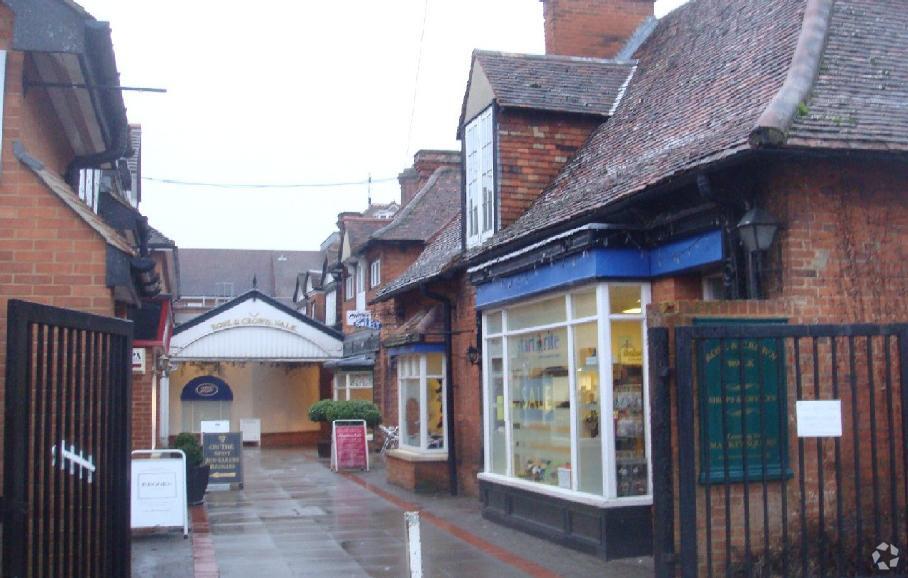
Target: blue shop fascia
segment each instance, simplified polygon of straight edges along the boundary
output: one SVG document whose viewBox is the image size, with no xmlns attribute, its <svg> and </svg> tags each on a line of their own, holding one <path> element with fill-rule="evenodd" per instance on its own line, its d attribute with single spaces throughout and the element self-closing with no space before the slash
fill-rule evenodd
<svg viewBox="0 0 908 578">
<path fill-rule="evenodd" d="M 475 287 L 482 369 L 484 469 L 479 475 L 483 516 L 608 558 L 648 555 L 652 552 L 652 477 L 646 311 L 652 299 L 652 284 L 660 279 L 681 276 L 696 279 L 706 297 L 720 298 L 736 285 L 734 232 L 726 215 L 716 208 L 691 213 L 668 207 L 648 224 L 589 222 L 534 241 L 503 245 L 506 249 L 467 253 L 469 279 Z"/>
</svg>

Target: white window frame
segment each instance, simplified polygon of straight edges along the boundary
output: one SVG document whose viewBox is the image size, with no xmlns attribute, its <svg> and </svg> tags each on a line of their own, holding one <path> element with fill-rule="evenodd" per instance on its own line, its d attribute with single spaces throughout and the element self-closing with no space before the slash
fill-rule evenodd
<svg viewBox="0 0 908 578">
<path fill-rule="evenodd" d="M 589 290 L 589 285 L 549 294 L 483 312 L 483 366 L 487 368 L 489 363 L 487 342 L 491 339 L 502 339 L 502 345 L 504 386 L 506 475 L 493 473 L 490 452 L 485 452 L 483 471 L 478 478 L 599 507 L 646 505 L 652 504 L 652 460 L 650 422 L 648 339 L 646 320 L 646 308 L 651 300 L 651 285 L 646 281 L 635 282 L 600 282 L 595 284 L 597 312 L 595 316 L 574 318 L 571 296 Z M 576 431 L 576 383 L 573 346 L 573 326 L 591 322 L 597 322 L 600 384 L 600 430 L 602 437 L 602 454 L 603 496 L 592 494 L 578 490 L 579 476 L 572 476 L 571 490 L 521 479 L 515 476 L 513 470 L 512 424 L 509 373 L 508 339 L 513 336 L 566 327 L 568 338 L 569 385 L 571 409 L 571 462 L 577 464 L 578 435 Z M 618 497 L 615 464 L 615 428 L 608 426 L 614 422 L 613 376 L 612 372 L 611 323 L 615 320 L 639 320 L 642 326 L 643 360 L 644 445 L 647 462 L 647 495 Z M 566 321 L 515 330 L 508 330 L 508 310 L 513 307 L 526 305 L 560 296 L 565 299 Z M 641 286 L 641 312 L 637 314 L 610 313 L 609 287 L 625 286 Z M 491 431 L 494 426 L 489 409 L 489 372 L 482 371 L 483 434 L 485 447 L 491 448 Z M 493 333 L 488 332 L 488 316 L 501 312 L 501 332 Z"/>
<path fill-rule="evenodd" d="M 398 394 L 398 419 L 401 433 L 398 446 L 409 451 L 426 454 L 446 455 L 449 442 L 448 432 L 447 407 L 446 356 L 438 351 L 434 353 L 441 356 L 442 363 L 440 375 L 427 375 L 427 356 L 432 353 L 423 353 L 399 356 L 397 360 Z M 403 364 L 407 359 L 418 359 L 418 372 L 420 399 L 420 443 L 419 447 L 408 444 L 405 439 L 403 423 L 405 416 L 405 401 L 401 384 Z M 443 448 L 428 448 L 429 435 L 428 428 L 427 381 L 430 378 L 440 379 L 442 386 L 441 396 L 442 402 Z M 403 379 L 413 379 L 411 376 Z"/>
<path fill-rule="evenodd" d="M 466 181 L 465 188 L 465 211 L 464 219 L 466 234 L 466 244 L 468 248 L 478 245 L 494 234 L 497 220 L 495 170 L 494 108 L 490 106 L 467 124 L 464 133 Z"/>
<path fill-rule="evenodd" d="M 336 322 L 336 313 L 337 305 L 336 298 L 337 290 L 333 289 L 326 294 L 325 316 L 324 321 L 326 325 L 333 326 Z"/>
<path fill-rule="evenodd" d="M 356 263 L 355 269 L 356 285 L 356 311 L 364 311 L 366 308 L 366 281 L 365 276 L 366 266 L 365 261 L 361 260 Z"/>
<path fill-rule="evenodd" d="M 377 259 L 370 264 L 370 288 L 374 288 L 381 284 L 381 259 Z"/>
<path fill-rule="evenodd" d="M 334 375 L 333 399 L 336 401 L 340 400 L 343 401 L 350 400 L 350 394 L 351 390 L 360 389 L 369 389 L 373 391 L 373 401 L 374 399 L 374 382 L 372 372 L 343 372 Z M 369 385 L 355 384 L 355 377 L 368 376 Z M 342 400 L 339 395 L 340 390 L 344 392 Z M 339 382 L 343 380 L 342 384 Z"/>
<path fill-rule="evenodd" d="M 348 301 L 353 299 L 355 295 L 355 280 L 356 270 L 354 266 L 347 266 L 344 285 L 344 300 Z"/>
</svg>

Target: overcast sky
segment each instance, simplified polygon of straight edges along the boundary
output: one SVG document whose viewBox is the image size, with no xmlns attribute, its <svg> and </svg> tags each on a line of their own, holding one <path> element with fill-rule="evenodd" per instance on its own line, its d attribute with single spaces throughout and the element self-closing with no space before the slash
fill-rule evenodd
<svg viewBox="0 0 908 578">
<path fill-rule="evenodd" d="M 361 182 L 373 177 L 373 202 L 396 200 L 400 194 L 395 175 L 412 163 L 412 154 L 421 148 L 459 148 L 455 134 L 472 48 L 543 53 L 542 3 L 536 0 L 423 0 L 304 2 L 268 0 L 246 3 L 218 0 L 79 0 L 97 19 L 110 20 L 122 85 L 167 88 L 167 94 L 126 93 L 129 119 L 143 126 L 143 177 L 194 182 L 269 185 Z M 183 247 L 246 248 L 301 250 L 313 249 L 334 230 L 337 212 L 364 209 L 367 205 L 367 184 L 300 188 L 223 188 L 172 184 L 144 180 L 142 210 L 152 224 Z M 656 10 L 659 17 L 687 0 L 657 0 Z"/>
</svg>

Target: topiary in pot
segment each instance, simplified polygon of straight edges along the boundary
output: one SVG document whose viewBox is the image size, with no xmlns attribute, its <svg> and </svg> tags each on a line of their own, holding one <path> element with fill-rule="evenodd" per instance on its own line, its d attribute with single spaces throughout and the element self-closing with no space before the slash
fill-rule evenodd
<svg viewBox="0 0 908 578">
<path fill-rule="evenodd" d="M 313 404 L 308 411 L 308 416 L 311 421 L 324 424 L 321 429 L 322 437 L 317 442 L 317 448 L 318 456 L 322 458 L 330 458 L 331 452 L 330 430 L 327 426 L 328 422 L 326 415 L 327 411 L 336 401 L 329 399 L 323 399 Z"/>
<path fill-rule="evenodd" d="M 360 419 L 364 420 L 369 427 L 374 427 L 381 423 L 381 417 L 379 409 L 374 403 L 363 400 L 351 400 L 347 401 L 338 401 L 326 407 L 325 414 L 326 419 L 329 423 L 338 420 L 356 420 Z"/>
<path fill-rule="evenodd" d="M 182 450 L 186 454 L 187 482 L 187 500 L 190 506 L 204 503 L 204 496 L 209 481 L 210 465 L 203 463 L 203 450 L 198 440 L 198 435 L 187 432 L 182 432 L 175 437 L 173 448 Z"/>
</svg>

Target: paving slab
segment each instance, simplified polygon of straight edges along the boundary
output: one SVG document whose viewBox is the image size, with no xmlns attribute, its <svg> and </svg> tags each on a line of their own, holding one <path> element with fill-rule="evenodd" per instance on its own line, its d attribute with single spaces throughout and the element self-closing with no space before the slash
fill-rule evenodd
<svg viewBox="0 0 908 578">
<path fill-rule="evenodd" d="M 309 450 L 244 448 L 244 488 L 227 491 L 209 492 L 206 496 L 209 525 L 220 575 L 225 578 L 255 576 L 347 576 L 402 577 L 407 575 L 403 505 L 416 503 L 426 514 L 421 525 L 425 576 L 454 577 L 591 576 L 633 578 L 653 575 L 651 559 L 607 562 L 481 519 L 476 498 L 418 495 L 386 485 L 381 470 L 362 474 L 361 480 L 334 473 Z M 480 541 L 490 541 L 496 548 L 482 548 Z M 383 495 L 367 488 L 381 486 Z M 431 523 L 433 515 L 445 523 Z M 390 499 L 392 491 L 401 500 Z M 468 534 L 474 539 L 460 539 Z"/>
<path fill-rule="evenodd" d="M 132 578 L 194 578 L 193 557 L 191 539 L 183 537 L 182 529 L 174 531 L 134 534 L 131 541 L 132 571 Z"/>
</svg>

